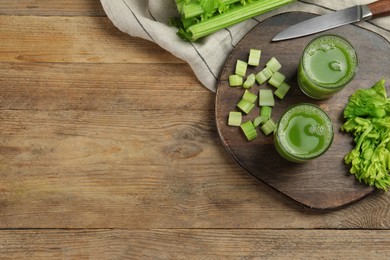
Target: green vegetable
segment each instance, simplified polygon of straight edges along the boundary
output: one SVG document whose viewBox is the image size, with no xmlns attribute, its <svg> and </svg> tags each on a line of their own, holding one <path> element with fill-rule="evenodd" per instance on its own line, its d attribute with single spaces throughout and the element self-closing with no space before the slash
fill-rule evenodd
<svg viewBox="0 0 390 260">
<path fill-rule="evenodd" d="M 242 99 L 238 102 L 237 106 L 240 110 L 246 114 L 249 114 L 251 111 L 255 106 L 255 104 L 247 100 L 243 99 Z"/>
<path fill-rule="evenodd" d="M 203 14 L 204 13 L 204 9 L 199 4 L 195 3 L 187 3 L 189 4 L 185 4 L 181 7 L 182 13 L 183 14 L 185 19 L 187 19 L 195 17 Z"/>
<path fill-rule="evenodd" d="M 283 82 L 274 93 L 278 98 L 283 99 L 285 95 L 286 95 L 290 88 L 290 86 L 285 82 Z"/>
<path fill-rule="evenodd" d="M 275 103 L 272 90 L 268 89 L 260 89 L 259 92 L 259 106 L 269 106 L 273 107 Z"/>
<path fill-rule="evenodd" d="M 176 0 L 177 8 L 179 12 L 179 17 L 171 18 L 170 23 L 178 28 L 177 34 L 182 38 L 188 41 L 195 41 L 200 38 L 248 19 L 253 17 L 270 11 L 293 2 L 296 0 Z"/>
<path fill-rule="evenodd" d="M 372 117 L 382 117 L 386 115 L 386 113 L 390 112 L 390 102 L 387 98 L 386 90 L 384 85 L 385 81 L 383 80 L 378 81 L 375 85 L 368 89 L 361 89 L 352 94 L 346 107 L 344 113 L 344 117 L 348 118 L 355 117 L 363 117 L 367 116 Z"/>
<path fill-rule="evenodd" d="M 242 98 L 243 99 L 248 101 L 252 103 L 254 103 L 257 99 L 257 95 L 248 91 L 249 90 L 245 90 L 243 95 Z"/>
<path fill-rule="evenodd" d="M 256 49 L 250 49 L 248 61 L 238 60 L 236 61 L 234 74 L 229 75 L 229 86 L 242 86 L 244 90 L 243 94 L 240 100 L 236 105 L 236 108 L 240 111 L 230 111 L 228 118 L 228 126 L 239 126 L 245 135 L 246 139 L 250 141 L 254 140 L 257 136 L 257 126 L 266 135 L 268 135 L 275 131 L 276 124 L 271 118 L 272 109 L 275 104 L 274 95 L 282 99 L 286 94 L 291 86 L 284 82 L 285 76 L 281 73 L 277 71 L 282 67 L 275 57 L 271 58 L 263 69 L 256 74 L 252 73 L 248 75 L 244 81 L 245 75 L 247 71 L 248 65 L 257 67 L 260 59 L 261 51 Z M 274 94 L 272 89 L 258 89 L 258 94 L 253 93 L 249 90 L 257 81 L 260 85 L 266 81 L 277 88 Z M 260 111 L 259 116 L 246 120 L 246 122 L 242 123 L 243 117 L 251 117 L 250 113 L 256 106 L 255 101 Z M 183 1 L 192 1 L 190 0 L 180 0 Z"/>
<path fill-rule="evenodd" d="M 276 124 L 271 118 L 267 120 L 260 128 L 262 132 L 266 135 L 268 135 L 274 132 L 276 128 Z"/>
<path fill-rule="evenodd" d="M 273 86 L 277 88 L 284 82 L 285 78 L 285 76 L 281 73 L 278 71 L 276 71 L 269 80 L 268 83 Z"/>
<path fill-rule="evenodd" d="M 255 83 L 255 76 L 253 73 L 249 75 L 246 79 L 243 84 L 243 87 L 247 89 L 251 88 Z"/>
<path fill-rule="evenodd" d="M 261 115 L 257 117 L 253 120 L 253 124 L 255 127 L 259 127 L 257 126 L 261 125 L 266 122 L 269 118 L 268 118 L 265 116 Z"/>
<path fill-rule="evenodd" d="M 229 75 L 229 84 L 231 87 L 242 86 L 243 84 L 243 77 L 238 75 L 232 74 L 233 75 Z"/>
<path fill-rule="evenodd" d="M 257 136 L 257 132 L 255 127 L 251 121 L 247 121 L 240 126 L 240 127 L 248 141 L 250 141 L 254 140 Z"/>
<path fill-rule="evenodd" d="M 235 74 L 241 76 L 245 76 L 248 64 L 246 62 L 239 60 L 237 60 L 236 63 Z"/>
<path fill-rule="evenodd" d="M 344 112 L 345 123 L 341 126 L 341 130 L 352 134 L 356 144 L 355 148 L 348 153 L 344 159 L 346 164 L 351 164 L 350 173 L 355 175 L 356 179 L 365 184 L 387 191 L 390 186 L 390 177 L 389 173 L 390 169 L 390 101 L 387 97 L 384 78 L 370 88 L 357 90 L 350 97 Z"/>
<path fill-rule="evenodd" d="M 250 49 L 250 51 L 248 59 L 248 64 L 252 66 L 258 66 L 260 62 L 261 54 L 261 50 L 254 49 Z"/>
<path fill-rule="evenodd" d="M 273 57 L 266 63 L 266 67 L 267 67 L 273 71 L 271 72 L 275 72 L 274 73 L 278 71 L 282 67 L 278 60 L 274 57 Z"/>
<path fill-rule="evenodd" d="M 260 109 L 260 116 L 262 116 L 266 118 L 267 119 L 271 118 L 272 111 L 272 107 L 268 106 L 261 106 Z"/>
<path fill-rule="evenodd" d="M 257 73 L 255 77 L 257 82 L 261 85 L 262 84 L 268 80 L 269 79 L 270 79 L 273 74 L 272 70 L 267 67 L 264 68 L 264 69 Z"/>
<path fill-rule="evenodd" d="M 242 113 L 240 112 L 235 111 L 231 111 L 230 113 L 229 111 L 228 124 L 230 126 L 240 126 L 242 122 Z"/>
</svg>

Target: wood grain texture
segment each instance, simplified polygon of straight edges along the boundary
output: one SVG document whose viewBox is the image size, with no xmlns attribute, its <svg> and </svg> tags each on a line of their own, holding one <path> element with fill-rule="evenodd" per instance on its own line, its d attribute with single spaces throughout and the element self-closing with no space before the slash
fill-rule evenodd
<svg viewBox="0 0 390 260">
<path fill-rule="evenodd" d="M 21 15 L 48 16 L 106 16 L 99 0 L 85 0 L 81 1 L 77 0 L 64 0 L 58 1 L 36 0 L 2 0 L 0 3 L 0 15 L 8 15 L 12 16 L 17 15 Z"/>
<path fill-rule="evenodd" d="M 390 1 L 388 0 L 378 0 L 380 1 L 375 1 L 367 5 L 372 14 L 373 18 L 378 17 L 386 16 L 390 14 Z"/>
<path fill-rule="evenodd" d="M 94 228 L 98 227 L 117 228 L 184 228 L 188 227 L 207 228 L 319 228 L 388 228 L 390 224 L 387 214 L 389 210 L 389 195 L 379 193 L 345 209 L 325 214 L 301 208 L 262 183 L 250 177 L 230 161 L 223 150 L 213 124 L 213 111 L 184 112 L 149 110 L 135 112 L 101 111 L 78 111 L 2 110 L 0 157 L 2 177 L 0 203 L 1 228 L 27 228 L 31 227 L 48 228 Z"/>
<path fill-rule="evenodd" d="M 340 230 L 336 231 L 324 230 L 197 230 L 186 229 L 171 230 L 159 229 L 155 230 L 82 230 L 68 231 L 62 230 L 36 231 L 32 230 L 20 231 L 0 231 L 0 258 L 6 260 L 22 257 L 34 260 L 43 258 L 68 259 L 259 259 L 355 259 L 358 251 L 360 259 L 388 259 L 390 252 L 388 245 L 390 241 L 390 231 L 384 231 Z M 26 242 L 20 245 L 21 241 Z"/>
<path fill-rule="evenodd" d="M 389 255 L 388 242 L 390 223 L 390 193 L 377 192 L 363 200 L 340 210 L 320 212 L 302 207 L 244 171 L 230 158 L 218 136 L 214 115 L 215 95 L 200 84 L 187 64 L 152 43 L 120 33 L 103 13 L 99 1 L 83 0 L 51 1 L 47 0 L 21 1 L 3 0 L 0 4 L 0 259 L 197 259 L 259 258 L 296 259 L 309 258 L 350 259 L 357 255 L 367 258 L 383 259 Z"/>
<path fill-rule="evenodd" d="M 353 80 L 347 87 L 329 99 L 323 100 L 314 100 L 304 95 L 297 84 L 296 73 L 299 61 L 304 48 L 308 42 L 319 34 L 312 35 L 288 41 L 270 42 L 276 33 L 284 29 L 290 25 L 313 17 L 313 14 L 294 12 L 283 14 L 270 18 L 252 30 L 236 47 L 226 62 L 218 85 L 216 101 L 216 117 L 218 130 L 225 146 L 235 160 L 244 168 L 257 177 L 298 202 L 311 208 L 324 209 L 338 208 L 359 200 L 371 193 L 373 189 L 357 181 L 349 172 L 349 167 L 345 164 L 343 159 L 348 152 L 354 148 L 351 136 L 340 131 L 341 125 L 345 122 L 342 115 L 350 95 L 358 89 L 370 87 L 382 78 L 390 82 L 390 70 L 388 65 L 377 67 L 376 64 L 387 64 L 388 60 L 384 54 L 390 52 L 390 43 L 382 37 L 367 30 L 351 25 L 341 27 L 325 32 L 329 34 L 341 35 L 350 41 L 357 53 L 359 61 L 358 73 Z M 282 101 L 275 97 L 276 101 L 272 111 L 272 118 L 276 123 L 287 108 L 298 103 L 313 103 L 321 107 L 329 116 L 333 123 L 334 134 L 333 143 L 326 153 L 313 161 L 302 164 L 290 163 L 279 156 L 273 144 L 273 135 L 266 137 L 258 130 L 260 137 L 249 143 L 236 127 L 227 126 L 227 118 L 230 111 L 236 111 L 236 105 L 243 94 L 243 89 L 230 87 L 227 79 L 229 75 L 234 73 L 236 60 L 246 60 L 251 47 L 262 50 L 262 63 L 260 67 L 249 68 L 247 74 L 253 73 L 257 74 L 271 57 L 276 57 L 282 65 L 281 71 L 286 77 L 286 82 L 292 87 L 286 97 Z M 269 85 L 264 84 L 250 89 L 252 93 L 258 93 L 259 89 L 276 89 Z M 252 120 L 259 114 L 258 107 L 252 112 L 244 117 L 243 121 Z"/>
<path fill-rule="evenodd" d="M 0 38 L 2 39 L 0 47 L 0 61 L 15 62 L 37 62 L 88 63 L 106 64 L 115 63 L 140 63 L 144 64 L 157 63 L 182 63 L 184 62 L 152 43 L 148 41 L 138 39 L 133 41 L 128 35 L 121 32 L 114 27 L 107 17 L 58 17 L 46 16 L 42 17 L 30 16 L 0 16 Z"/>
</svg>

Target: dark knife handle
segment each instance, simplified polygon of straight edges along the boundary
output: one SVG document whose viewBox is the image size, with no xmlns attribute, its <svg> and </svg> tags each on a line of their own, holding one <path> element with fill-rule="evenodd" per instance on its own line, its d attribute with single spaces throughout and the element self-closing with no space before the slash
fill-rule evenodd
<svg viewBox="0 0 390 260">
<path fill-rule="evenodd" d="M 380 0 L 369 4 L 366 6 L 370 9 L 373 18 L 380 17 L 388 15 L 390 15 L 390 0 Z"/>
</svg>

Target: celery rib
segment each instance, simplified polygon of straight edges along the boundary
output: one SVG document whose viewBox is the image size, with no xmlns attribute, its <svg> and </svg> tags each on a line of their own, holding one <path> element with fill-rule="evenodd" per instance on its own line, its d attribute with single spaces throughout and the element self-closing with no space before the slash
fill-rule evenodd
<svg viewBox="0 0 390 260">
<path fill-rule="evenodd" d="M 214 16 L 206 20 L 202 21 L 187 28 L 186 31 L 190 35 L 186 35 L 190 41 L 195 41 L 200 38 L 243 21 L 258 15 L 268 12 L 277 8 L 295 1 L 296 0 L 258 0 L 235 7 L 223 13 Z"/>
</svg>

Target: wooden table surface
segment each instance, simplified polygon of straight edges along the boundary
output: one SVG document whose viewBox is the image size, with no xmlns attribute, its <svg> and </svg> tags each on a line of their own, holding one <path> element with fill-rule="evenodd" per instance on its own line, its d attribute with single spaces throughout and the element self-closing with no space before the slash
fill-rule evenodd
<svg viewBox="0 0 390 260">
<path fill-rule="evenodd" d="M 324 212 L 303 207 L 251 176 L 236 165 L 221 143 L 215 126 L 214 113 L 214 94 L 201 85 L 188 65 L 153 43 L 121 33 L 106 16 L 98 0 L 66 0 L 62 1 L 0 0 L 0 259 L 164 259 L 215 258 L 308 259 L 387 259 L 390 255 L 390 193 L 377 192 L 360 201 L 342 209 Z"/>
</svg>

